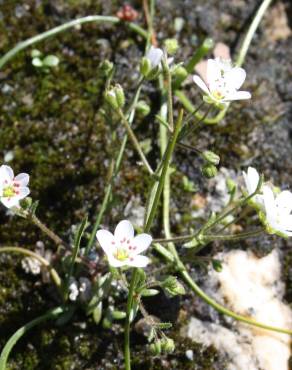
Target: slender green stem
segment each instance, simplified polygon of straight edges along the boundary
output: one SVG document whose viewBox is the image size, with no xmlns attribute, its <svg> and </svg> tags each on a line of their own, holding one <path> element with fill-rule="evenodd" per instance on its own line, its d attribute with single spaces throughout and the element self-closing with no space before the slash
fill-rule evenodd
<svg viewBox="0 0 292 370">
<path fill-rule="evenodd" d="M 135 289 L 137 277 L 138 275 L 138 270 L 136 267 L 133 271 L 129 289 L 128 296 L 126 312 L 126 319 L 124 331 L 124 351 L 125 369 L 127 370 L 131 370 L 131 366 L 130 347 L 130 334 L 131 318 L 131 314 L 133 303 Z"/>
<path fill-rule="evenodd" d="M 114 169 L 111 176 L 108 184 L 106 188 L 105 193 L 100 209 L 98 213 L 91 233 L 90 238 L 85 249 L 84 255 L 86 256 L 94 244 L 95 238 L 96 233 L 100 225 L 103 216 L 109 204 L 115 179 L 119 172 L 123 157 L 126 146 L 129 137 L 125 134 L 116 159 L 114 163 Z M 138 86 L 132 103 L 128 111 L 129 120 L 129 124 L 132 124 L 135 116 L 135 107 L 140 95 L 142 84 L 138 84 Z"/>
<path fill-rule="evenodd" d="M 242 316 L 230 310 L 219 304 L 210 297 L 200 289 L 198 285 L 194 282 L 187 270 L 181 270 L 180 273 L 183 279 L 196 294 L 208 304 L 221 313 L 231 317 L 236 320 L 242 322 L 246 323 L 250 325 L 262 328 L 268 330 L 287 334 L 292 336 L 292 330 L 285 329 L 272 326 L 261 323 L 251 318 Z"/>
<path fill-rule="evenodd" d="M 169 67 L 167 61 L 166 57 L 162 60 L 163 70 L 165 74 L 167 82 L 167 101 L 168 121 L 168 125 L 171 132 L 173 132 L 174 128 L 173 109 L 173 103 L 172 98 L 173 100 L 172 91 L 172 78 Z"/>
<path fill-rule="evenodd" d="M 38 254 L 34 252 L 24 248 L 18 247 L 8 246 L 6 247 L 0 247 L 0 253 L 19 253 L 36 259 L 37 260 L 44 266 L 48 269 L 52 278 L 52 279 L 57 287 L 60 288 L 62 282 L 60 277 L 57 272 L 50 264 L 47 260 Z"/>
<path fill-rule="evenodd" d="M 238 66 L 242 66 L 254 35 L 266 11 L 270 4 L 271 4 L 272 0 L 263 0 L 263 1 L 258 10 L 251 24 L 247 32 L 240 49 L 238 55 L 236 59 L 236 65 Z"/>
<path fill-rule="evenodd" d="M 155 248 L 157 252 L 161 254 L 165 259 L 174 264 L 175 259 L 175 264 L 179 264 L 178 271 L 184 280 L 193 291 L 202 299 L 208 304 L 221 313 L 231 317 L 236 320 L 246 323 L 250 325 L 258 327 L 272 331 L 283 333 L 290 335 L 292 335 L 292 330 L 285 329 L 272 326 L 261 323 L 251 318 L 239 315 L 232 311 L 226 308 L 215 301 L 199 288 L 199 286 L 195 283 L 183 264 L 180 259 L 178 259 L 173 256 L 169 258 L 167 254 L 160 248 Z"/>
<path fill-rule="evenodd" d="M 210 38 L 206 38 L 196 51 L 194 55 L 191 58 L 186 65 L 186 69 L 189 74 L 193 73 L 195 67 L 204 57 L 214 46 L 214 41 Z"/>
<path fill-rule="evenodd" d="M 211 104 L 207 109 L 205 113 L 203 115 L 198 121 L 194 123 L 188 122 L 182 129 L 179 136 L 178 140 L 182 140 L 183 139 L 194 131 L 199 125 L 199 124 L 205 120 L 212 109 L 213 108 Z"/>
<path fill-rule="evenodd" d="M 28 215 L 28 218 L 41 230 L 52 240 L 53 240 L 56 245 L 58 246 L 62 245 L 66 247 L 71 247 L 61 239 L 57 234 L 47 227 L 44 223 L 39 220 L 37 216 L 33 215 Z"/>
<path fill-rule="evenodd" d="M 202 151 L 194 147 L 184 143 L 179 143 L 178 142 L 177 147 L 181 147 L 180 148 L 188 150 L 197 154 L 200 156 L 202 155 Z"/>
<path fill-rule="evenodd" d="M 64 24 L 53 28 L 47 31 L 37 35 L 19 43 L 12 49 L 5 54 L 0 60 L 0 69 L 11 59 L 18 53 L 26 48 L 43 40 L 65 31 L 66 30 L 81 24 L 92 22 L 103 22 L 115 24 L 119 24 L 121 20 L 117 17 L 107 16 L 93 15 L 95 16 L 88 16 L 76 19 L 68 22 Z M 147 38 L 147 32 L 136 24 L 128 22 L 123 23 L 130 29 L 138 34 L 144 38 Z"/>
<path fill-rule="evenodd" d="M 132 143 L 140 157 L 140 158 L 147 170 L 151 176 L 155 173 L 154 172 L 151 167 L 146 157 L 143 152 L 139 142 L 134 133 L 129 123 L 122 110 L 121 109 L 117 109 L 119 110 L 117 111 L 127 131 L 127 133 Z"/>
<path fill-rule="evenodd" d="M 208 117 L 203 118 L 205 116 L 199 112 L 196 113 L 195 116 L 197 119 L 202 120 L 202 119 L 205 124 L 211 125 L 216 124 L 221 121 L 224 117 L 226 113 L 228 105 L 224 108 L 225 109 L 220 110 L 218 114 L 214 117 L 212 117 L 206 118 Z M 182 104 L 187 111 L 192 112 L 196 109 L 195 107 L 182 90 L 177 90 L 176 89 L 175 94 Z"/>
<path fill-rule="evenodd" d="M 221 234 L 223 235 L 211 234 L 203 234 L 203 237 L 207 239 L 208 241 L 215 240 L 240 240 L 259 235 L 265 231 L 262 229 L 257 229 L 259 230 L 250 231 L 248 232 L 235 234 L 227 235 Z M 163 244 L 173 242 L 171 243 L 176 243 L 189 241 L 193 239 L 198 235 L 196 234 L 189 234 L 191 235 L 186 235 L 175 237 L 167 238 L 153 239 L 153 243 L 159 243 Z"/>
<path fill-rule="evenodd" d="M 63 307 L 58 307 L 53 309 L 52 309 L 43 315 L 42 315 L 31 321 L 17 330 L 10 338 L 2 350 L 0 357 L 0 370 L 7 370 L 7 362 L 11 351 L 19 339 L 31 329 L 41 323 L 48 320 L 57 318 L 59 316 L 66 311 L 64 309 Z"/>
<path fill-rule="evenodd" d="M 215 220 L 208 224 L 206 228 L 204 228 L 204 231 L 208 230 L 212 228 L 217 224 L 218 224 L 231 214 L 240 207 L 241 207 L 247 204 L 252 198 L 258 194 L 261 188 L 263 181 L 263 176 L 261 176 L 258 183 L 257 187 L 253 193 L 244 198 L 237 201 L 233 207 L 228 210 L 224 211 L 215 218 Z"/>
<path fill-rule="evenodd" d="M 181 110 L 176 124 L 174 130 L 173 136 L 171 137 L 167 146 L 165 158 L 156 192 L 148 218 L 146 222 L 145 228 L 145 232 L 149 232 L 157 210 L 160 198 L 163 188 L 166 175 L 169 168 L 170 162 L 181 127 L 183 118 L 183 111 Z"/>
<path fill-rule="evenodd" d="M 260 230 L 251 231 L 237 234 L 227 235 L 221 234 L 223 235 L 218 235 L 204 234 L 204 236 L 208 241 L 215 240 L 222 240 L 233 241 L 242 240 L 250 237 L 254 237 L 259 235 L 263 233 L 265 231 L 262 229 L 258 229 Z"/>
</svg>

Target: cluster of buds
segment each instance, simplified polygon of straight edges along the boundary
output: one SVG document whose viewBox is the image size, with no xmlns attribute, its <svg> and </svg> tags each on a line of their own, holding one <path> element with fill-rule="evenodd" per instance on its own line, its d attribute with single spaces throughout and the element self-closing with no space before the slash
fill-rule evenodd
<svg viewBox="0 0 292 370">
<path fill-rule="evenodd" d="M 165 336 L 164 337 L 160 339 L 156 339 L 153 343 L 150 344 L 149 348 L 151 353 L 156 356 L 160 355 L 161 353 L 165 353 L 167 354 L 172 353 L 175 349 L 175 345 L 173 339 L 172 339 Z"/>
<path fill-rule="evenodd" d="M 202 173 L 205 177 L 209 179 L 214 177 L 217 175 L 218 171 L 216 166 L 220 163 L 220 156 L 215 153 L 211 151 L 207 150 L 208 151 L 204 151 L 201 156 L 206 162 L 202 167 Z"/>
<path fill-rule="evenodd" d="M 116 84 L 116 85 L 112 87 L 105 92 L 105 99 L 110 106 L 114 109 L 119 109 L 124 107 L 125 103 L 125 97 L 123 89 L 120 84 Z"/>
<path fill-rule="evenodd" d="M 183 295 L 185 294 L 185 289 L 183 285 L 178 281 L 176 277 L 172 276 L 168 276 L 161 284 L 161 285 L 163 288 L 170 296 Z"/>
</svg>

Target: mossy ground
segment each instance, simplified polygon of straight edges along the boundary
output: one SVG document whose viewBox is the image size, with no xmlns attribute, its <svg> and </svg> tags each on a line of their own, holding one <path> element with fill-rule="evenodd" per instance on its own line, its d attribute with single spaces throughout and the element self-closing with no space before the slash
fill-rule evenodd
<svg viewBox="0 0 292 370">
<path fill-rule="evenodd" d="M 114 155 L 124 132 L 116 120 L 111 118 L 105 109 L 102 96 L 106 80 L 98 65 L 106 57 L 116 64 L 116 79 L 130 96 L 139 77 L 136 67 L 143 52 L 143 40 L 119 26 L 87 24 L 47 40 L 35 46 L 45 54 L 56 54 L 60 60 L 59 66 L 47 73 L 32 67 L 29 49 L 21 53 L 0 71 L 0 152 L 3 159 L 10 151 L 14 157 L 9 163 L 17 172 L 24 171 L 31 173 L 32 198 L 41 200 L 37 213 L 41 219 L 66 239 L 70 238 L 72 233 L 71 225 L 77 225 L 87 213 L 91 222 L 102 200 L 110 158 Z M 252 45 L 245 65 L 248 71 L 247 89 L 253 92 L 252 102 L 233 104 L 222 126 L 208 127 L 200 133 L 199 148 L 212 149 L 221 154 L 221 165 L 238 170 L 252 163 L 278 184 L 291 187 L 291 123 L 291 85 L 287 84 L 291 55 L 291 37 L 271 39 L 267 31 L 270 26 L 268 21 L 264 21 Z M 74 321 L 60 328 L 49 323 L 36 328 L 19 343 L 12 352 L 10 369 L 120 369 L 122 365 L 122 337 L 119 329 L 107 333 L 80 313 L 75 314 Z M 180 43 L 179 58 L 187 58 L 206 35 L 227 43 L 234 53 L 255 10 L 254 1 L 181 1 L 162 1 L 158 2 L 155 24 L 159 40 L 173 36 L 178 38 Z M 60 0 L 36 2 L 32 0 L 20 1 L 5 0 L 0 2 L 0 49 L 2 55 L 18 42 L 71 19 L 91 14 L 114 15 L 120 6 L 120 1 Z M 50 287 L 38 283 L 38 279 L 25 275 L 20 266 L 20 257 L 2 255 L 0 275 L 0 347 L 17 328 L 58 303 L 55 294 Z M 171 356 L 154 359 L 147 354 L 144 340 L 137 335 L 133 349 L 133 362 L 136 369 L 223 369 L 224 365 L 213 348 L 204 349 L 199 345 L 176 337 L 177 351 Z M 129 143 L 122 170 L 116 182 L 112 207 L 103 221 L 106 225 L 118 221 L 126 205 L 133 195 L 140 195 L 144 203 L 147 184 L 144 171 L 136 165 L 137 158 Z M 209 182 L 201 179 L 198 158 L 180 151 L 176 156 L 177 173 L 173 177 L 172 213 L 181 212 L 185 221 L 183 227 L 172 217 L 172 228 L 182 234 L 191 222 L 189 212 L 192 194 L 181 195 L 182 174 L 187 175 L 199 188 L 202 195 L 206 194 Z M 37 241 L 42 240 L 47 248 L 55 248 L 48 239 L 25 220 L 9 216 L 2 207 L 0 218 L 1 245 L 18 245 L 33 249 Z M 157 89 L 150 82 L 144 90 L 152 107 L 152 113 L 145 118 L 136 120 L 134 125 L 140 139 L 151 138 L 153 148 L 149 158 L 154 162 L 158 152 L 156 140 L 158 126 L 152 122 L 157 109 Z M 260 254 L 265 253 L 278 244 L 283 252 L 284 266 L 283 274 L 287 285 L 286 299 L 291 301 L 291 252 L 287 253 L 288 243 L 266 237 L 239 246 L 252 247 Z M 176 32 L 173 25 L 175 17 L 181 17 L 185 22 L 182 31 Z M 187 94 L 195 101 L 199 96 L 191 83 L 186 85 Z M 187 360 L 184 353 L 188 349 L 194 349 L 194 363 Z M 143 19 L 140 1 L 131 1 L 140 13 L 139 22 Z M 179 307 L 190 307 L 194 298 L 188 297 Z M 288 11 L 289 3 L 283 2 Z"/>
</svg>

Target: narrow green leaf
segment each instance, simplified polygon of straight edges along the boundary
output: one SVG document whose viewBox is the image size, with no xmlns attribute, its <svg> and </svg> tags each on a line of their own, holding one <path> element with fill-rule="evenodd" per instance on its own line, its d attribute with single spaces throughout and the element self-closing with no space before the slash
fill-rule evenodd
<svg viewBox="0 0 292 370">
<path fill-rule="evenodd" d="M 7 370 L 7 363 L 9 355 L 11 351 L 19 339 L 31 329 L 41 323 L 47 320 L 57 318 L 60 314 L 64 313 L 64 308 L 62 307 L 58 307 L 53 309 L 31 321 L 17 330 L 10 338 L 4 347 L 1 353 L 0 358 L 0 370 Z"/>
</svg>

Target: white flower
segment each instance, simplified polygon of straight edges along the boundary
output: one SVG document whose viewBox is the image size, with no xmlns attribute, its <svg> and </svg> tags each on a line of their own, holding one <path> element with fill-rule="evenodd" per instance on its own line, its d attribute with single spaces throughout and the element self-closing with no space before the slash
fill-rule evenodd
<svg viewBox="0 0 292 370">
<path fill-rule="evenodd" d="M 162 49 L 158 48 L 156 48 L 153 46 L 151 46 L 148 52 L 147 51 L 146 57 L 151 63 L 151 68 L 155 68 L 160 66 L 161 61 L 163 57 L 163 53 Z"/>
<path fill-rule="evenodd" d="M 252 167 L 248 167 L 247 172 L 243 171 L 243 175 L 248 194 L 249 195 L 253 194 L 255 192 L 259 182 L 260 178 L 259 174 L 256 169 Z M 256 203 L 262 207 L 264 204 L 263 197 L 260 195 L 255 195 L 252 199 L 252 201 Z"/>
<path fill-rule="evenodd" d="M 69 289 L 69 299 L 72 301 L 76 301 L 79 294 L 78 284 L 75 278 L 74 277 L 70 277 L 69 282 L 68 291 Z"/>
<path fill-rule="evenodd" d="M 275 196 L 271 188 L 267 186 L 263 186 L 263 195 L 266 217 L 266 221 L 272 233 L 278 233 L 282 236 L 292 236 L 292 193 L 287 190 L 281 192 Z"/>
<path fill-rule="evenodd" d="M 207 64 L 206 83 L 197 75 L 193 76 L 193 80 L 203 91 L 209 98 L 212 102 L 217 103 L 221 103 L 225 104 L 231 101 L 235 100 L 250 99 L 252 94 L 246 91 L 237 91 L 242 85 L 246 77 L 246 73 L 244 69 L 237 67 L 232 66 L 231 60 L 227 59 L 215 58 L 217 59 L 208 59 Z"/>
<path fill-rule="evenodd" d="M 27 186 L 29 182 L 29 175 L 25 173 L 21 173 L 15 177 L 12 168 L 6 165 L 2 165 L 0 168 L 0 201 L 8 208 L 15 207 L 19 207 L 19 201 L 27 196 L 31 192 Z"/>
<path fill-rule="evenodd" d="M 106 254 L 110 265 L 114 267 L 130 266 L 133 267 L 145 267 L 150 262 L 149 258 L 140 254 L 146 250 L 150 245 L 152 241 L 152 237 L 150 235 L 143 233 L 134 237 L 134 230 L 132 224 L 128 220 L 124 220 L 119 222 L 115 230 L 114 235 L 110 232 L 106 230 L 101 230 L 97 231 L 96 236 L 102 248 Z"/>
<path fill-rule="evenodd" d="M 26 273 L 30 273 L 34 275 L 36 275 L 40 274 L 41 270 L 41 265 L 40 261 L 33 257 L 26 257 L 22 259 L 21 264 L 22 267 Z"/>
</svg>

